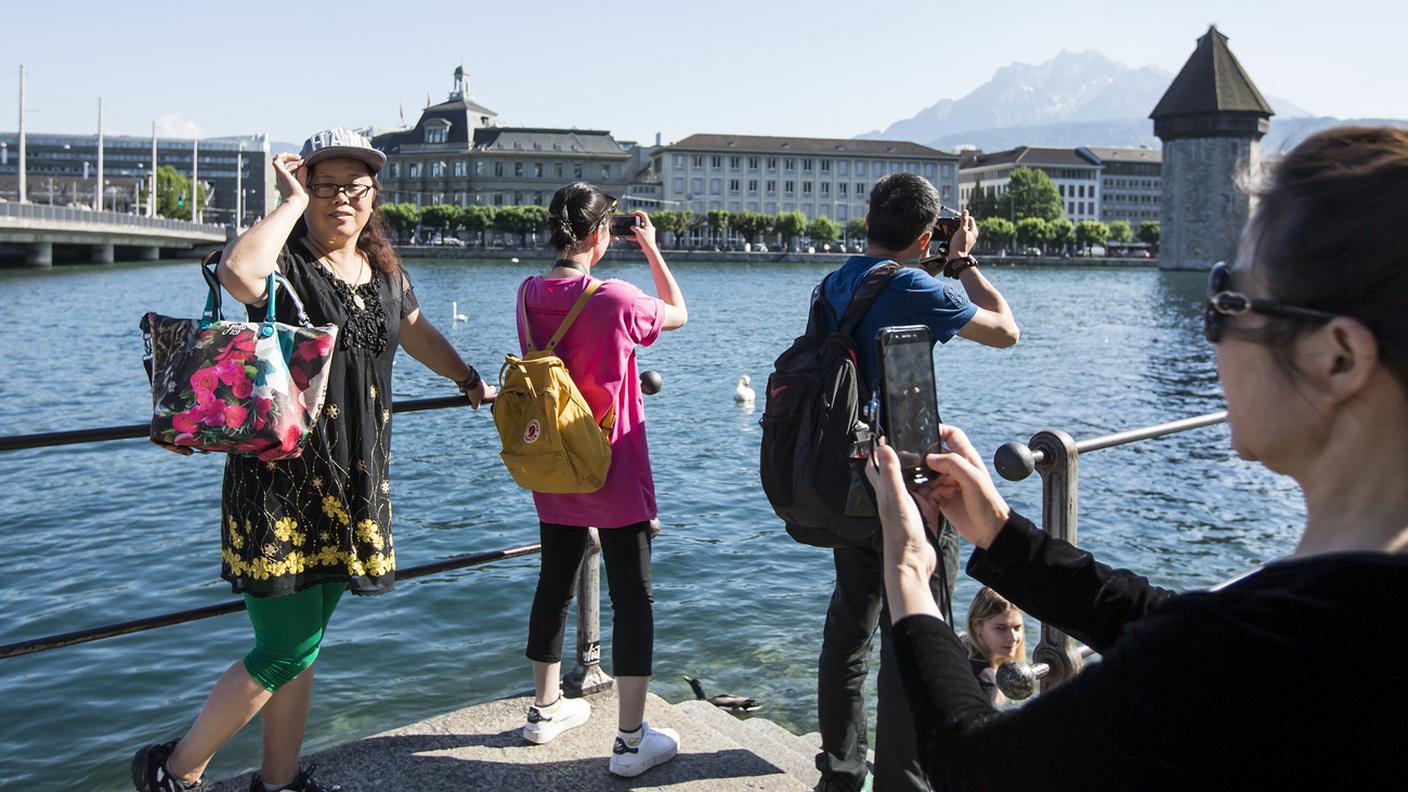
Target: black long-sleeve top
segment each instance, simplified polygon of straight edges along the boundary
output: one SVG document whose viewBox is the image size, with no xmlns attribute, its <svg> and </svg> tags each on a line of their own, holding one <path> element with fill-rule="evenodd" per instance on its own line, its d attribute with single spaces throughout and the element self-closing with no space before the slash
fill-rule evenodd
<svg viewBox="0 0 1408 792">
<path fill-rule="evenodd" d="M 1090 554 L 1050 537 L 1015 512 L 986 551 L 975 550 L 967 571 L 1039 619 L 1061 628 L 1103 656 L 1073 679 L 1017 709 L 998 713 L 973 677 L 965 648 L 946 624 L 930 616 L 910 616 L 893 625 L 897 663 L 918 731 L 920 755 L 936 788 L 949 791 L 1063 789 L 1153 790 L 1355 788 L 1372 781 L 1396 788 L 1408 782 L 1408 555 L 1346 553 L 1273 563 L 1217 591 L 1179 594 L 1153 586 L 1142 577 L 1097 563 Z"/>
</svg>

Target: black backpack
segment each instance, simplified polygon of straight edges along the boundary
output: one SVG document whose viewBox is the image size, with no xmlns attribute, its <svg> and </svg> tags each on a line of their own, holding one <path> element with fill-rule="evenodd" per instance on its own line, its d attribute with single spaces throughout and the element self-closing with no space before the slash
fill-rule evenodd
<svg viewBox="0 0 1408 792">
<path fill-rule="evenodd" d="M 827 332 L 825 318 L 835 313 L 825 298 L 825 279 L 814 294 L 806 332 L 777 358 L 767 384 L 767 400 L 761 423 L 760 475 L 763 489 L 776 513 L 785 521 L 788 533 L 800 543 L 822 547 L 868 546 L 878 523 L 873 500 L 862 472 L 852 462 L 863 407 L 871 398 L 870 387 L 858 375 L 853 332 L 900 267 L 892 262 L 873 271 L 855 292 L 835 331 Z"/>
</svg>

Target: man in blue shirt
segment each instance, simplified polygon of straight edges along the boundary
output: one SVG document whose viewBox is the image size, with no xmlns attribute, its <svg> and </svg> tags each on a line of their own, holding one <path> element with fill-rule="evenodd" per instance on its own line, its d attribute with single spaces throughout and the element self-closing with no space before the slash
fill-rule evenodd
<svg viewBox="0 0 1408 792">
<path fill-rule="evenodd" d="M 884 605 L 879 543 L 871 547 L 845 547 L 833 549 L 836 581 L 825 624 L 818 673 L 818 714 L 823 746 L 816 763 L 822 774 L 817 791 L 858 792 L 866 780 L 867 720 L 863 689 L 868 671 L 872 639 L 878 624 L 882 638 L 877 707 L 875 790 L 930 790 L 917 756 L 915 732 L 890 646 L 888 612 Z M 904 325 L 927 325 L 935 342 L 944 344 L 956 335 L 988 346 L 1004 348 L 1016 344 L 1020 332 L 1004 297 L 983 277 L 970 253 L 977 238 L 976 224 L 965 210 L 941 272 L 962 283 L 963 293 L 916 266 L 901 269 L 877 298 L 854 334 L 859 374 L 874 392 L 880 382 L 875 338 L 882 327 Z M 823 296 L 839 318 L 855 292 L 874 269 L 890 261 L 904 263 L 927 254 L 941 205 L 934 185 L 914 174 L 898 173 L 882 177 L 872 188 L 867 218 L 867 254 L 852 256 L 824 282 Z M 957 534 L 946 523 L 937 544 L 940 562 L 930 583 L 937 602 L 951 602 L 959 555 Z"/>
</svg>

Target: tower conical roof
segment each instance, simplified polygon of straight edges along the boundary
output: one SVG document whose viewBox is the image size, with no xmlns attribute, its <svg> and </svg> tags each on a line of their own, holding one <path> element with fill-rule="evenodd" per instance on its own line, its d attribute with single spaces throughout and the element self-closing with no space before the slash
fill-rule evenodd
<svg viewBox="0 0 1408 792">
<path fill-rule="evenodd" d="M 1198 41 L 1197 47 L 1150 115 L 1155 121 L 1173 116 L 1226 113 L 1255 113 L 1268 117 L 1275 114 L 1227 45 L 1227 38 L 1213 26 Z"/>
</svg>

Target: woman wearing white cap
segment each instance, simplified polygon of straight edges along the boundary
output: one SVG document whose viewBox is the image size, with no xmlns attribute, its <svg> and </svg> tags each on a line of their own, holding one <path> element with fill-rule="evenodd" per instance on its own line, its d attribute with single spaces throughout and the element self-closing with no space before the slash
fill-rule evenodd
<svg viewBox="0 0 1408 792">
<path fill-rule="evenodd" d="M 262 715 L 265 754 L 250 790 L 327 790 L 297 764 L 313 690 L 313 664 L 331 614 L 344 591 L 371 596 L 392 590 L 395 566 L 388 470 L 391 420 L 391 371 L 397 345 L 432 370 L 453 380 L 475 408 L 494 392 L 420 312 L 415 293 L 388 238 L 377 211 L 380 195 L 376 177 L 386 158 L 358 133 L 332 128 L 307 139 L 300 155 L 281 154 L 273 161 L 281 205 L 226 248 L 217 272 L 224 288 L 262 317 L 270 271 L 277 270 L 300 299 L 314 325 L 338 325 L 324 408 L 300 457 L 272 463 L 237 455 L 228 456 L 222 495 L 222 576 L 244 599 L 255 633 L 255 647 L 223 674 L 191 729 L 181 739 L 142 748 L 132 762 L 133 782 L 140 792 L 180 792 L 202 787 L 201 775 L 216 751 L 258 713 Z M 295 310 L 284 289 L 274 298 L 280 319 L 290 321 Z"/>
</svg>

